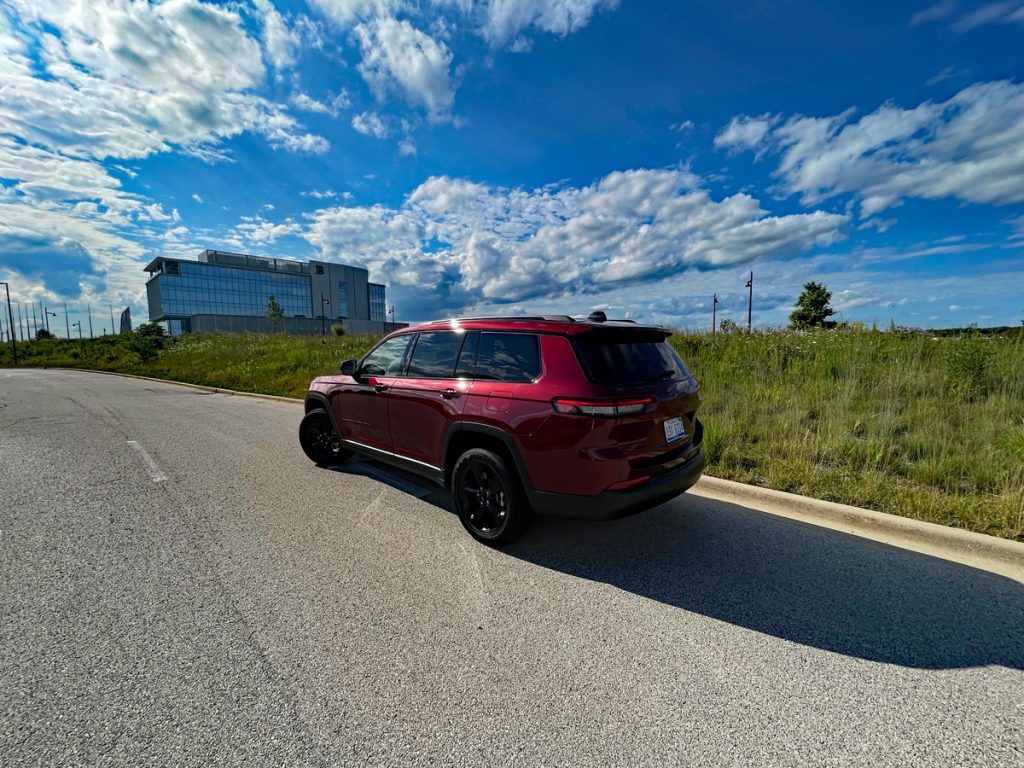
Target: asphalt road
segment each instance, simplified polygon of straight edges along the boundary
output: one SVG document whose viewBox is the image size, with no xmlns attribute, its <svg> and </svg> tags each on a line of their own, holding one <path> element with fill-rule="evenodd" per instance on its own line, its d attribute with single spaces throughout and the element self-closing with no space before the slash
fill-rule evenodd
<svg viewBox="0 0 1024 768">
<path fill-rule="evenodd" d="M 603 524 L 541 519 L 526 538 L 501 553 L 473 543 L 447 508 L 443 493 L 362 461 L 344 470 L 318 469 L 304 458 L 295 439 L 301 407 L 78 372 L 0 371 L 0 764 L 17 765 L 815 765 L 1024 765 L 1024 585 L 1004 577 L 726 503 L 686 496 L 639 517 Z"/>
</svg>

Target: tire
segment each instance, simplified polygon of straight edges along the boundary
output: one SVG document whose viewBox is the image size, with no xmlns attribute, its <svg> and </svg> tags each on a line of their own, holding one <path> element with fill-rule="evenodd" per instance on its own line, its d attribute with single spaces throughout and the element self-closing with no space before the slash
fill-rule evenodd
<svg viewBox="0 0 1024 768">
<path fill-rule="evenodd" d="M 459 519 L 472 537 L 489 546 L 499 546 L 509 543 L 524 532 L 532 520 L 533 512 L 526 500 L 514 471 L 502 457 L 486 449 L 475 448 L 467 451 L 460 456 L 452 472 L 450 488 Z"/>
<path fill-rule="evenodd" d="M 344 449 L 341 442 L 336 433 L 328 413 L 322 409 L 315 409 L 307 413 L 300 423 L 299 432 L 300 445 L 307 456 L 316 464 L 320 466 L 325 466 L 341 464 L 345 462 L 352 456 L 351 452 Z"/>
</svg>

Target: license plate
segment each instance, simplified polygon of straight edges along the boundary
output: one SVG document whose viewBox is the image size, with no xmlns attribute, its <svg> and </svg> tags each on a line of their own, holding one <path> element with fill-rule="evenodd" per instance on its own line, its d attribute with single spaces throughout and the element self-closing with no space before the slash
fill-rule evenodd
<svg viewBox="0 0 1024 768">
<path fill-rule="evenodd" d="M 664 423 L 664 430 L 667 443 L 683 438 L 686 434 L 680 416 L 666 420 Z"/>
</svg>

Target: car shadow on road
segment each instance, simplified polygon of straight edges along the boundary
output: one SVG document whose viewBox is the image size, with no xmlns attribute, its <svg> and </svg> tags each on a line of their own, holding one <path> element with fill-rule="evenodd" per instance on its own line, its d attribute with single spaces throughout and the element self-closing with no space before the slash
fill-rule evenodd
<svg viewBox="0 0 1024 768">
<path fill-rule="evenodd" d="M 539 517 L 524 537 L 503 549 L 507 555 L 573 576 L 604 583 L 659 602 L 793 642 L 867 660 L 928 669 L 1000 665 L 1024 670 L 1024 584 L 975 568 L 725 502 L 687 495 L 645 513 L 617 521 L 599 523 Z M 360 462 L 344 471 L 368 475 L 404 491 L 419 489 L 418 497 L 450 512 L 450 500 L 445 491 L 413 475 L 369 462 Z"/>
<path fill-rule="evenodd" d="M 732 504 L 688 495 L 639 516 L 602 524 L 540 518 L 525 538 L 505 549 L 508 554 L 559 571 L 608 584 L 663 603 L 797 643 L 868 660 L 927 669 L 972 667 L 996 664 L 1024 670 L 1024 584 L 971 567 Z"/>
</svg>

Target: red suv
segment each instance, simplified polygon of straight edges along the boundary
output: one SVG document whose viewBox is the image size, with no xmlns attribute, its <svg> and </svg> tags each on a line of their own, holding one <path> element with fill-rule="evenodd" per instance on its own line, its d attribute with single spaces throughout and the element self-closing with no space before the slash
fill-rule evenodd
<svg viewBox="0 0 1024 768">
<path fill-rule="evenodd" d="M 356 453 L 413 471 L 450 489 L 459 518 L 474 538 L 491 545 L 507 542 L 526 529 L 534 513 L 608 520 L 647 509 L 683 493 L 699 479 L 706 461 L 701 447 L 703 428 L 695 413 L 700 402 L 697 382 L 667 340 L 670 330 L 607 318 L 597 311 L 584 320 L 563 316 L 461 319 L 434 322 L 398 331 L 384 338 L 359 361 L 344 361 L 339 374 L 314 378 L 306 397 L 299 441 L 307 455 L 321 466 L 340 463 Z"/>
</svg>

